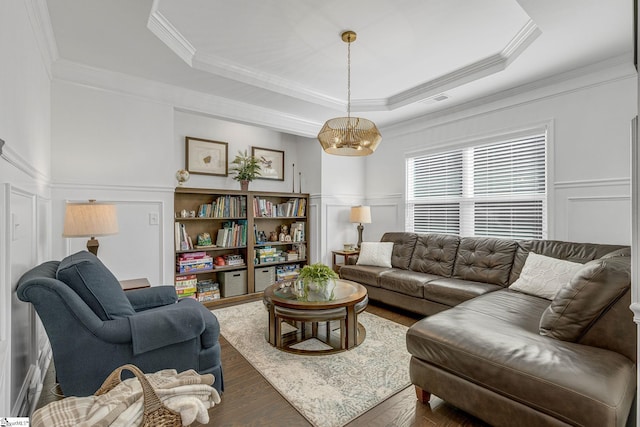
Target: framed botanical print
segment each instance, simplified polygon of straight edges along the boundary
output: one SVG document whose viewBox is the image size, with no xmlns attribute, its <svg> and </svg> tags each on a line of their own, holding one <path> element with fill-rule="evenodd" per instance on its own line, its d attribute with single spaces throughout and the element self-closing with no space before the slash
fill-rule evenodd
<svg viewBox="0 0 640 427">
<path fill-rule="evenodd" d="M 185 138 L 186 146 L 186 168 L 189 173 L 196 174 L 222 176 L 228 176 L 228 143 L 186 136 Z"/>
<path fill-rule="evenodd" d="M 261 174 L 257 179 L 266 179 L 284 181 L 284 157 L 285 153 L 284 151 L 262 148 L 256 147 L 252 147 L 252 156 L 256 157 L 260 163 L 261 169 Z"/>
</svg>

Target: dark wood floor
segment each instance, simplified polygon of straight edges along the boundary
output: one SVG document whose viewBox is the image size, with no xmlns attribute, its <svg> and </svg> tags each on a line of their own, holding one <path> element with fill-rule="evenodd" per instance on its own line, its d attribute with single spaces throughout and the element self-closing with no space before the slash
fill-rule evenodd
<svg viewBox="0 0 640 427">
<path fill-rule="evenodd" d="M 225 389 L 221 403 L 210 410 L 210 426 L 310 426 L 311 424 L 273 388 L 228 342 L 221 336 L 222 355 Z M 348 424 L 349 427 L 360 426 L 444 426 L 448 427 L 461 426 L 477 426 L 486 427 L 485 423 L 433 396 L 429 405 L 420 404 L 416 399 L 413 386 L 410 386 L 378 405 Z M 367 309 L 369 312 L 407 326 L 412 324 L 424 316 L 401 312 L 371 303 Z M 53 368 L 47 374 L 38 407 L 57 399 L 51 391 L 55 389 Z"/>
</svg>

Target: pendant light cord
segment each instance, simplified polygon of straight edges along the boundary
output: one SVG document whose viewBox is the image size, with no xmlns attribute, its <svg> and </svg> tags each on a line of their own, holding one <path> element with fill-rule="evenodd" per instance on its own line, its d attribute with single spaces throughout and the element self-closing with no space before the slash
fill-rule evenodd
<svg viewBox="0 0 640 427">
<path fill-rule="evenodd" d="M 351 44 L 351 40 L 349 37 L 348 46 L 348 98 L 348 103 L 347 107 L 348 119 L 350 119 L 350 107 L 351 87 L 350 83 L 351 65 L 351 48 L 350 50 Z M 350 125 L 350 120 L 348 122 Z"/>
</svg>

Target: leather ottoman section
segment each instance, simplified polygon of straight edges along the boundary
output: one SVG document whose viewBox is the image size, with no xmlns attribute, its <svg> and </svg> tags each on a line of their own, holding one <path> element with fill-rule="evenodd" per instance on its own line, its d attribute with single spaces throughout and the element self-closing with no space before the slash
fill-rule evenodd
<svg viewBox="0 0 640 427">
<path fill-rule="evenodd" d="M 445 277 L 451 277 L 458 248 L 461 239 L 457 235 L 437 234 L 419 234 L 409 268 L 414 271 L 438 275 Z"/>
<path fill-rule="evenodd" d="M 509 285 L 518 279 L 523 267 L 529 252 L 533 252 L 537 254 L 578 263 L 585 263 L 592 260 L 600 258 L 605 255 L 616 250 L 625 248 L 628 246 L 569 242 L 548 240 L 525 240 L 517 242 L 517 248 L 509 280 Z"/>
<path fill-rule="evenodd" d="M 417 239 L 417 234 L 406 232 L 387 232 L 381 237 L 381 242 L 393 242 L 394 244 L 391 259 L 391 263 L 392 267 L 405 270 L 408 269 L 413 254 Z"/>
<path fill-rule="evenodd" d="M 340 267 L 340 277 L 347 280 L 351 280 L 366 285 L 380 287 L 379 282 L 379 276 L 382 272 L 392 270 L 385 267 L 381 267 L 358 265 L 345 265 Z"/>
<path fill-rule="evenodd" d="M 424 285 L 430 280 L 434 280 L 440 277 L 439 276 L 411 271 L 409 270 L 397 270 L 389 270 L 381 273 L 379 277 L 379 284 L 381 288 L 390 290 L 415 297 L 422 298 L 424 294 L 423 289 Z"/>
<path fill-rule="evenodd" d="M 512 427 L 516 425 L 520 427 L 554 427 L 559 426 L 568 427 L 569 424 L 502 395 L 459 377 L 415 357 L 411 357 L 409 369 L 411 382 L 424 390 L 428 390 L 446 402 L 475 416 L 495 427 Z"/>
<path fill-rule="evenodd" d="M 435 280 L 430 281 L 423 286 L 424 298 L 454 307 L 463 302 L 484 294 L 494 291 L 503 289 L 502 286 L 480 282 L 476 282 L 450 278 L 440 278 Z"/>
<path fill-rule="evenodd" d="M 461 239 L 457 254 L 452 277 L 472 281 L 483 282 L 500 285 L 504 287 L 508 284 L 510 272 L 517 247 L 516 241 L 504 239 L 483 237 L 463 237 Z"/>
<path fill-rule="evenodd" d="M 606 350 L 541 336 L 538 332 L 539 318 L 549 302 L 543 299 L 500 289 L 415 323 L 407 332 L 407 349 L 414 357 L 468 381 L 542 412 L 578 425 L 624 425 L 635 391 L 636 382 L 635 363 L 622 355 Z"/>
</svg>

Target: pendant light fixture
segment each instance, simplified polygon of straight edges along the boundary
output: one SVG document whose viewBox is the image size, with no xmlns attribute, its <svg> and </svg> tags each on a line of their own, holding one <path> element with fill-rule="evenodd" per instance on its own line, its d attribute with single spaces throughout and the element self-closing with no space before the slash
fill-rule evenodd
<svg viewBox="0 0 640 427">
<path fill-rule="evenodd" d="M 341 117 L 329 119 L 320 131 L 318 135 L 318 139 L 324 151 L 329 154 L 349 156 L 365 156 L 373 153 L 381 141 L 382 137 L 375 124 L 366 118 L 351 117 L 350 99 L 351 95 L 351 85 L 350 81 L 351 63 L 351 43 L 356 40 L 356 33 L 352 31 L 344 31 L 341 36 L 342 40 L 348 44 L 348 90 L 347 117 Z"/>
</svg>

